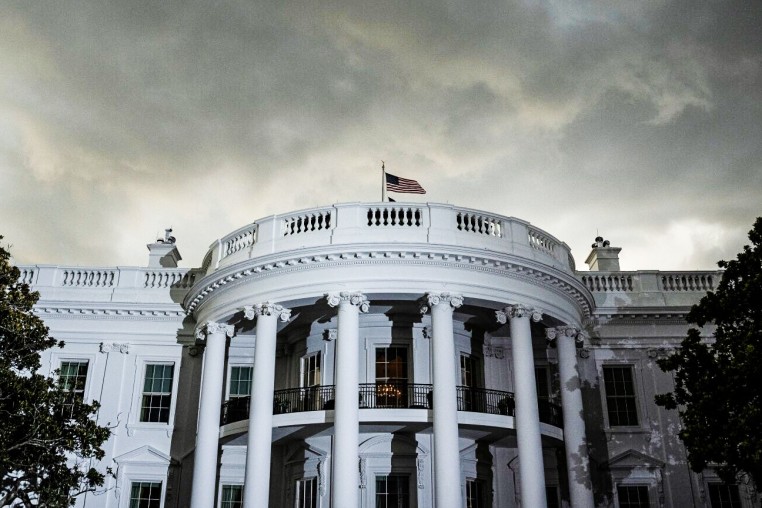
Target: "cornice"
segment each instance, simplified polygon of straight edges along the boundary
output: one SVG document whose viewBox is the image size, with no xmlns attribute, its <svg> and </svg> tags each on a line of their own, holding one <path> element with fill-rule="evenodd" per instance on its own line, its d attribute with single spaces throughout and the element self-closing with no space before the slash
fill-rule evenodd
<svg viewBox="0 0 762 508">
<path fill-rule="evenodd" d="M 408 265 L 463 269 L 493 274 L 522 281 L 555 293 L 574 302 L 584 316 L 592 316 L 594 301 L 591 293 L 575 275 L 527 258 L 490 251 L 470 251 L 464 248 L 454 247 L 446 251 L 421 244 L 408 246 L 404 249 L 361 246 L 339 252 L 311 251 L 294 251 L 292 256 L 279 255 L 244 261 L 212 273 L 200 280 L 187 294 L 183 304 L 190 316 L 210 301 L 210 296 L 219 291 L 270 276 L 310 270 L 348 266 L 371 265 Z"/>
<path fill-rule="evenodd" d="M 71 319 L 126 320 L 153 321 L 175 321 L 185 319 L 186 313 L 178 306 L 174 305 L 170 308 L 160 308 L 150 309 L 143 307 L 104 307 L 80 306 L 62 303 L 54 304 L 39 304 L 34 306 L 34 311 L 40 318 Z"/>
</svg>

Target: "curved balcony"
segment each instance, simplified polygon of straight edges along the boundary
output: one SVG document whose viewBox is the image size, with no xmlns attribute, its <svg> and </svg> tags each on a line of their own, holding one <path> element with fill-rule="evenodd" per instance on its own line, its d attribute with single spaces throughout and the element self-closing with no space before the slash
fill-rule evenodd
<svg viewBox="0 0 762 508">
<path fill-rule="evenodd" d="M 355 243 L 370 244 L 402 242 L 420 244 L 446 244 L 460 247 L 514 254 L 571 272 L 576 268 L 568 246 L 548 233 L 522 220 L 444 204 L 428 203 L 347 203 L 262 218 L 223 237 L 212 244 L 204 259 L 202 270 L 209 273 L 242 261 L 304 248 Z"/>
<path fill-rule="evenodd" d="M 431 409 L 433 405 L 432 394 L 432 385 L 399 382 L 360 383 L 358 393 L 359 409 Z M 274 391 L 273 414 L 297 413 L 299 412 L 333 410 L 335 402 L 335 385 L 295 388 Z M 505 391 L 460 386 L 456 387 L 458 411 L 465 411 L 488 414 L 514 416 L 515 406 L 513 393 Z M 248 419 L 249 413 L 250 397 L 235 397 L 223 403 L 221 415 L 221 425 L 226 425 Z M 539 401 L 540 422 L 561 428 L 562 424 L 561 408 L 557 405 L 544 401 Z"/>
</svg>

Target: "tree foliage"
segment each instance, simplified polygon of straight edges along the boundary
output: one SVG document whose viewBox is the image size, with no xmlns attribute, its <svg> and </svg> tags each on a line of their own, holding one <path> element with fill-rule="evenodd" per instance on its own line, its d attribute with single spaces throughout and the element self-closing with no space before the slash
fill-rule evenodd
<svg viewBox="0 0 762 508">
<path fill-rule="evenodd" d="M 663 371 L 674 373 L 675 385 L 674 392 L 657 396 L 656 403 L 669 409 L 678 408 L 682 422 L 680 436 L 686 447 L 691 468 L 698 472 L 711 465 L 715 465 L 722 479 L 733 483 L 740 474 L 747 473 L 758 487 L 762 484 L 762 368 L 762 217 L 759 217 L 749 235 L 752 245 L 745 246 L 735 260 L 718 262 L 719 266 L 725 270 L 716 290 L 708 293 L 690 311 L 687 321 L 700 327 L 710 324 L 714 325 L 713 342 L 702 339 L 700 329 L 692 328 L 676 353 L 658 362 Z"/>
<path fill-rule="evenodd" d="M 62 507 L 72 505 L 77 494 L 93 490 L 103 484 L 105 474 L 92 467 L 94 461 L 102 458 L 104 454 L 100 447 L 110 435 L 110 429 L 96 425 L 94 418 L 99 406 L 97 402 L 88 405 L 64 386 L 36 372 L 40 367 L 40 352 L 53 347 L 63 347 L 63 343 L 49 336 L 48 329 L 32 310 L 39 297 L 38 293 L 30 291 L 28 285 L 19 282 L 20 271 L 10 264 L 10 253 L 0 245 L 0 505 Z"/>
</svg>

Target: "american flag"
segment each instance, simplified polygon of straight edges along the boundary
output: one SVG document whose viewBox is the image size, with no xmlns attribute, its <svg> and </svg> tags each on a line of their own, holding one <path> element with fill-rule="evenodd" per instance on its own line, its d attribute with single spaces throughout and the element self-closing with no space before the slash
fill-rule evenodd
<svg viewBox="0 0 762 508">
<path fill-rule="evenodd" d="M 422 194 L 426 194 L 426 192 L 416 180 L 409 179 L 398 177 L 392 174 L 386 173 L 386 185 L 387 191 L 402 193 Z"/>
</svg>

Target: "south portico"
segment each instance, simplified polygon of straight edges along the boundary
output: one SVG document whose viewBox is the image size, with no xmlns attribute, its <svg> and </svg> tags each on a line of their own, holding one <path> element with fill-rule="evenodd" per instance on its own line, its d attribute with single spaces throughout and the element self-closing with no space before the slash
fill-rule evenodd
<svg viewBox="0 0 762 508">
<path fill-rule="evenodd" d="M 191 507 L 214 506 L 216 492 L 221 400 L 225 373 L 225 349 L 228 339 L 235 340 L 235 331 L 247 320 L 255 321 L 254 380 L 249 413 L 247 445 L 255 453 L 247 453 L 243 493 L 244 507 L 269 506 L 270 456 L 272 433 L 275 365 L 278 322 L 286 325 L 298 302 L 283 300 L 279 304 L 266 300 L 242 306 L 227 318 L 205 321 L 196 329 L 206 342 L 193 478 Z M 331 507 L 357 507 L 361 472 L 359 467 L 360 405 L 357 394 L 361 335 L 359 316 L 369 312 L 375 294 L 356 291 L 335 291 L 316 299 L 336 310 L 335 377 L 335 407 L 333 413 L 333 444 L 330 481 Z M 458 437 L 458 409 L 456 398 L 458 360 L 454 350 L 453 313 L 470 299 L 461 294 L 444 291 L 428 291 L 413 299 L 421 304 L 421 311 L 430 315 L 430 341 L 432 392 L 432 449 L 433 505 L 439 507 L 458 507 L 462 505 L 461 476 Z M 546 506 L 544 470 L 530 321 L 538 322 L 544 316 L 535 303 L 506 305 L 491 301 L 496 326 L 509 324 L 512 355 L 510 361 L 514 379 L 515 405 L 515 428 L 521 472 L 522 506 Z M 580 390 L 566 389 L 561 392 L 565 427 L 574 430 L 563 433 L 568 471 L 583 475 L 588 467 L 586 457 L 580 458 L 579 451 L 586 447 Z M 560 324 L 558 319 L 548 316 L 547 336 L 557 344 L 560 384 L 565 387 L 579 386 L 576 364 L 576 347 L 581 337 L 580 327 Z M 568 489 L 574 506 L 593 506 L 589 479 L 575 477 Z"/>
</svg>

